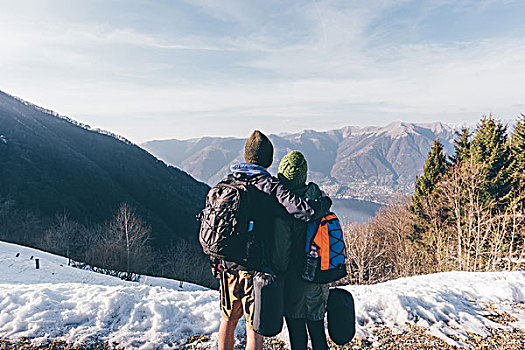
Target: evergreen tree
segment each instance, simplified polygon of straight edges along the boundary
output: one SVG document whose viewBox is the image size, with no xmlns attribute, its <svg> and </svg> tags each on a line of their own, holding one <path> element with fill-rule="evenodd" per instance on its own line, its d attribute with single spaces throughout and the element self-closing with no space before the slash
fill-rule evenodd
<svg viewBox="0 0 525 350">
<path fill-rule="evenodd" d="M 421 218 L 422 216 L 422 210 L 427 199 L 433 192 L 442 175 L 446 172 L 448 164 L 447 161 L 446 156 L 443 151 L 443 146 L 439 139 L 436 139 L 428 154 L 427 158 L 424 165 L 422 176 L 416 178 L 415 187 L 415 193 L 412 199 L 411 212 Z"/>
<path fill-rule="evenodd" d="M 511 181 L 508 174 L 510 158 L 510 147 L 507 135 L 507 127 L 500 122 L 495 120 L 492 116 L 483 118 L 477 127 L 475 136 L 471 143 L 470 149 L 473 161 L 484 165 L 488 171 L 485 180 L 484 198 L 488 201 L 493 199 L 501 202 L 505 196 L 509 193 Z"/>
<path fill-rule="evenodd" d="M 512 187 L 511 194 L 514 198 L 519 195 L 523 196 L 525 191 L 525 114 L 522 114 L 512 134 L 511 141 L 511 161 L 508 169 L 512 179 Z"/>
<path fill-rule="evenodd" d="M 454 140 L 455 146 L 455 155 L 451 159 L 452 163 L 456 165 L 460 164 L 470 157 L 470 138 L 472 134 L 466 127 L 461 129 L 461 131 L 456 131 L 455 133 L 458 138 Z"/>
</svg>

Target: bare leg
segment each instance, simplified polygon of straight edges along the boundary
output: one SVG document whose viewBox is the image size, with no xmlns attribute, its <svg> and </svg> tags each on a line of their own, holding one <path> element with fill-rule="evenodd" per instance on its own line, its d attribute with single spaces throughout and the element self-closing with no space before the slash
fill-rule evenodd
<svg viewBox="0 0 525 350">
<path fill-rule="evenodd" d="M 253 328 L 247 322 L 246 325 L 246 335 L 247 341 L 246 346 L 246 350 L 262 350 L 263 348 L 263 336 L 260 335 L 254 332 Z"/>
<path fill-rule="evenodd" d="M 227 320 L 222 318 L 219 330 L 218 341 L 218 350 L 234 350 L 234 334 L 236 326 L 238 322 L 238 319 L 234 320 Z"/>
</svg>

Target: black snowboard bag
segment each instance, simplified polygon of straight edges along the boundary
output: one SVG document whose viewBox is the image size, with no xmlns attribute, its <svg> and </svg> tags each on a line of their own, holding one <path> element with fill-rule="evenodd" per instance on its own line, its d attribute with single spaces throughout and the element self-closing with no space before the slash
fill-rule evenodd
<svg viewBox="0 0 525 350">
<path fill-rule="evenodd" d="M 338 345 L 343 345 L 349 342 L 353 339 L 356 330 L 355 325 L 355 309 L 354 300 L 352 294 L 346 290 L 339 288 L 331 288 L 329 294 L 327 308 L 328 329 L 331 340 Z"/>
<path fill-rule="evenodd" d="M 271 337 L 280 333 L 283 326 L 284 304 L 284 284 L 282 280 L 271 274 L 262 272 L 257 272 L 253 279 L 254 307 L 253 324 L 253 328 L 256 333 L 267 337 Z"/>
</svg>

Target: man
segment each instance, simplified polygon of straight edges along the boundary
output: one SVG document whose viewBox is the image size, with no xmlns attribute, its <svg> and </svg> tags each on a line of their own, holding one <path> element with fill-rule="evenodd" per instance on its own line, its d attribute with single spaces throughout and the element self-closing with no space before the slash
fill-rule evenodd
<svg viewBox="0 0 525 350">
<path fill-rule="evenodd" d="M 264 248 L 264 241 L 273 239 L 274 221 L 275 217 L 290 215 L 299 220 L 308 221 L 321 217 L 331 207 L 331 200 L 327 197 L 321 197 L 314 201 L 304 199 L 287 190 L 277 179 L 269 174 L 267 169 L 273 162 L 273 146 L 268 138 L 260 131 L 255 130 L 245 144 L 244 156 L 245 162 L 231 166 L 232 175 L 228 175 L 246 182 L 257 189 L 257 206 L 252 214 L 256 227 L 257 234 Z M 225 261 L 218 268 L 222 270 L 220 282 L 221 300 L 221 312 L 222 318 L 219 333 L 218 346 L 219 350 L 232 350 L 234 346 L 234 332 L 239 319 L 244 315 L 246 319 L 246 350 L 253 350 L 262 349 L 263 337 L 255 333 L 252 327 L 254 299 L 252 295 L 253 285 L 253 267 L 239 265 L 241 264 Z M 263 261 L 265 256 L 263 247 L 261 255 Z M 265 246 L 270 247 L 271 243 Z"/>
</svg>

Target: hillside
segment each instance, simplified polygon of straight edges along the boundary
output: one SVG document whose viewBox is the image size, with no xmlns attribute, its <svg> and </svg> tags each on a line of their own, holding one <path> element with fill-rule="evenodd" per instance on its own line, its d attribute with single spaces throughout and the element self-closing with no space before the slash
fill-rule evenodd
<svg viewBox="0 0 525 350">
<path fill-rule="evenodd" d="M 353 198 L 385 202 L 393 192 L 412 193 L 415 177 L 420 174 L 429 149 L 437 136 L 450 154 L 453 149 L 454 129 L 441 123 L 423 124 L 396 122 L 383 127 L 349 127 L 323 132 L 308 130 L 298 133 L 281 136 L 269 135 L 275 147 L 274 162 L 270 170 L 275 173 L 279 162 L 283 155 L 292 150 L 301 150 L 308 160 L 310 180 L 321 183 L 330 194 L 345 198 Z M 221 179 L 228 171 L 230 164 L 241 161 L 245 139 L 212 137 L 184 140 L 157 140 L 144 143 L 143 147 L 168 163 L 183 169 L 200 180 L 212 184 Z"/>
<path fill-rule="evenodd" d="M 178 237 L 196 237 L 197 223 L 194 217 L 203 206 L 208 186 L 194 179 L 186 173 L 164 163 L 137 146 L 117 136 L 95 130 L 11 96 L 0 91 L 0 197 L 13 199 L 17 208 L 34 213 L 45 218 L 52 218 L 57 213 L 65 212 L 73 219 L 79 222 L 99 223 L 110 219 L 121 202 L 128 202 L 153 228 L 155 246 L 161 246 Z"/>
<path fill-rule="evenodd" d="M 218 292 L 185 283 L 181 289 L 177 281 L 149 277 L 145 277 L 138 283 L 126 282 L 119 279 L 66 266 L 67 259 L 33 249 L 0 241 L 0 274 L 4 277 L 0 281 L 0 339 L 16 341 L 21 337 L 26 337 L 37 343 L 60 339 L 70 343 L 118 343 L 121 347 L 148 349 L 194 349 L 193 341 L 204 341 L 199 344 L 202 348 L 214 348 L 220 319 Z M 518 340 L 525 327 L 525 272 L 476 273 L 460 272 L 444 273 L 406 278 L 370 286 L 345 286 L 355 297 L 358 328 L 354 345 L 369 349 L 388 340 L 385 335 L 400 348 L 404 336 L 418 328 L 418 335 L 437 346 L 427 348 L 442 349 L 446 346 L 466 347 L 478 338 L 492 343 L 497 338 L 490 335 L 497 333 L 500 340 L 503 335 L 514 334 Z M 278 337 L 285 347 L 288 342 L 286 328 Z M 240 326 L 235 337 L 240 344 L 245 336 Z M 520 345 L 506 343 L 506 349 L 520 349 Z M 40 259 L 41 269 L 35 270 L 35 257 Z M 413 350 L 418 348 L 411 338 Z"/>
</svg>

